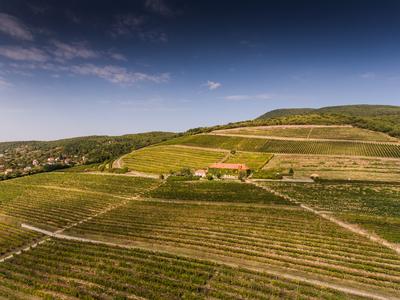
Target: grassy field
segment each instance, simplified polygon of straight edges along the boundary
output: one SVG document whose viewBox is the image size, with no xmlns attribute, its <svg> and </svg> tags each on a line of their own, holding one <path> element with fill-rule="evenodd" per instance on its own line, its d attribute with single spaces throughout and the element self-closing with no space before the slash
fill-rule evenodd
<svg viewBox="0 0 400 300">
<path fill-rule="evenodd" d="M 0 296 L 10 299 L 30 298 L 39 297 L 49 299 L 58 298 L 67 299 L 71 297 L 83 299 L 129 299 L 141 297 L 147 299 L 203 299 L 207 298 L 222 299 L 317 299 L 361 299 L 325 288 L 286 279 L 264 273 L 235 268 L 202 260 L 192 259 L 179 256 L 136 249 L 126 249 L 73 242 L 52 241 L 41 245 L 33 251 L 17 257 L 10 261 L 0 265 Z"/>
<path fill-rule="evenodd" d="M 235 182 L 213 181 L 174 182 L 173 181 L 162 185 L 148 193 L 148 196 L 153 198 L 172 199 L 194 200 L 198 201 L 221 202 L 252 203 L 275 204 L 293 205 L 292 203 L 284 199 L 253 185 Z"/>
<path fill-rule="evenodd" d="M 400 243 L 400 185 L 387 183 L 367 183 L 369 182 L 351 183 L 338 182 L 336 183 L 298 183 L 266 182 L 262 184 L 270 187 L 275 190 L 288 195 L 304 203 L 320 210 L 333 212 L 341 218 L 350 222 L 358 224 L 362 227 L 366 228 L 388 240 L 396 243 Z"/>
<path fill-rule="evenodd" d="M 295 170 L 294 178 L 309 178 L 310 174 L 317 173 L 323 179 L 328 179 L 333 180 L 340 179 L 345 180 L 349 179 L 356 180 L 365 180 L 400 181 L 400 159 L 363 158 L 357 158 L 334 156 L 326 156 L 293 154 L 287 155 L 275 154 L 273 158 L 265 165 L 265 169 L 281 169 L 285 170 L 291 168 Z"/>
<path fill-rule="evenodd" d="M 299 138 L 322 139 L 332 139 L 355 140 L 389 142 L 397 141 L 398 140 L 383 133 L 354 127 L 332 126 L 299 126 L 294 125 L 290 126 L 282 126 L 276 127 L 272 126 L 250 127 L 244 127 L 232 129 L 216 131 L 220 133 L 233 134 L 247 135 L 270 136 L 276 137 Z"/>
<path fill-rule="evenodd" d="M 273 156 L 273 154 L 264 153 L 260 153 L 238 152 L 234 153 L 236 154 L 230 155 L 230 157 L 224 162 L 229 163 L 243 163 L 247 165 L 250 169 L 255 170 L 262 168 Z"/>
<path fill-rule="evenodd" d="M 238 263 L 242 260 L 266 270 L 277 268 L 287 273 L 295 273 L 340 283 L 379 289 L 396 294 L 400 289 L 400 257 L 391 251 L 347 231 L 298 207 L 267 207 L 212 205 L 142 201 L 135 201 L 122 208 L 118 208 L 98 218 L 94 218 L 86 223 L 68 230 L 68 234 L 121 243 L 125 245 L 146 245 L 158 250 L 167 249 L 177 254 L 187 255 L 211 259 L 217 257 L 224 261 L 223 257 L 234 258 Z"/>
<path fill-rule="evenodd" d="M 323 141 L 304 141 L 282 140 L 271 140 L 256 138 L 251 138 L 227 136 L 205 135 L 195 135 L 193 136 L 187 136 L 171 140 L 166 143 L 171 144 L 177 144 L 209 148 L 232 149 L 243 151 L 263 152 L 272 153 L 304 154 L 315 155 L 315 154 L 328 155 L 363 156 L 378 157 L 385 157 L 400 158 L 400 145 L 351 142 Z"/>
<path fill-rule="evenodd" d="M 161 174 L 162 173 L 167 173 L 171 171 L 178 171 L 182 168 L 187 167 L 193 169 L 204 168 L 211 164 L 219 161 L 225 157 L 226 153 L 222 151 L 212 151 L 205 149 L 190 149 L 181 147 L 167 146 L 157 146 L 142 149 L 131 153 L 123 158 L 123 165 L 128 167 L 129 169 L 142 172 L 155 173 Z"/>
</svg>

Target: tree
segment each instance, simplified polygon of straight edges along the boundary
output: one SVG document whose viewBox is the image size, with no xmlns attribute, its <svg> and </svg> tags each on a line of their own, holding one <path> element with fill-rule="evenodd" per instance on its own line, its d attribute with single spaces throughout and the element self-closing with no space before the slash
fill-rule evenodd
<svg viewBox="0 0 400 300">
<path fill-rule="evenodd" d="M 294 175 L 294 171 L 293 168 L 290 168 L 289 171 L 289 175 L 292 176 Z"/>
<path fill-rule="evenodd" d="M 244 171 L 240 171 L 238 175 L 238 179 L 241 181 L 244 181 L 247 176 L 247 173 Z"/>
</svg>

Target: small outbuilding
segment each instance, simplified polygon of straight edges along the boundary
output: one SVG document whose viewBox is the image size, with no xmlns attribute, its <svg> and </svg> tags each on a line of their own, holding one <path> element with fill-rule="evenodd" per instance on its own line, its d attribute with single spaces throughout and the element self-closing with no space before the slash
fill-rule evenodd
<svg viewBox="0 0 400 300">
<path fill-rule="evenodd" d="M 206 170 L 202 169 L 198 169 L 200 170 L 196 170 L 194 174 L 195 176 L 202 177 L 206 177 L 207 173 Z"/>
</svg>

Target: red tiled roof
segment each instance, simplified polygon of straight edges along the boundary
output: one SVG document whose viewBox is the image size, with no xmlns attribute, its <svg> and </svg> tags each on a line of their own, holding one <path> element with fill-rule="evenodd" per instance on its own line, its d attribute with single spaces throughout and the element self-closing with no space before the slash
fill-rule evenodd
<svg viewBox="0 0 400 300">
<path fill-rule="evenodd" d="M 229 169 L 242 170 L 246 170 L 250 169 L 244 164 L 240 164 L 226 163 L 215 163 L 211 165 L 210 164 L 209 168 L 218 169 Z"/>
</svg>

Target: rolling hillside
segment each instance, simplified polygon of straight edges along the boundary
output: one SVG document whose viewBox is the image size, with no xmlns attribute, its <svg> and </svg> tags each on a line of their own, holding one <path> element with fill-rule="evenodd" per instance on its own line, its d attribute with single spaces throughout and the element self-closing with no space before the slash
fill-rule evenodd
<svg viewBox="0 0 400 300">
<path fill-rule="evenodd" d="M 0 298 L 13 299 L 266 299 L 399 299 L 400 283 L 400 208 L 400 144 L 398 139 L 382 132 L 335 122 L 344 116 L 319 114 L 296 110 L 294 115 L 280 112 L 265 122 L 273 122 L 274 126 L 249 126 L 261 121 L 231 125 L 177 135 L 169 133 L 154 133 L 119 138 L 99 137 L 82 138 L 47 143 L 59 151 L 89 155 L 93 153 L 107 154 L 107 164 L 125 172 L 115 173 L 115 169 L 84 169 L 80 166 L 61 172 L 51 172 L 22 177 L 0 182 Z M 215 172 L 210 167 L 213 163 L 249 166 L 248 174 Z M 299 125 L 276 125 L 274 121 L 287 119 L 311 122 Z M 199 168 L 206 173 L 204 178 L 195 175 Z"/>
</svg>

